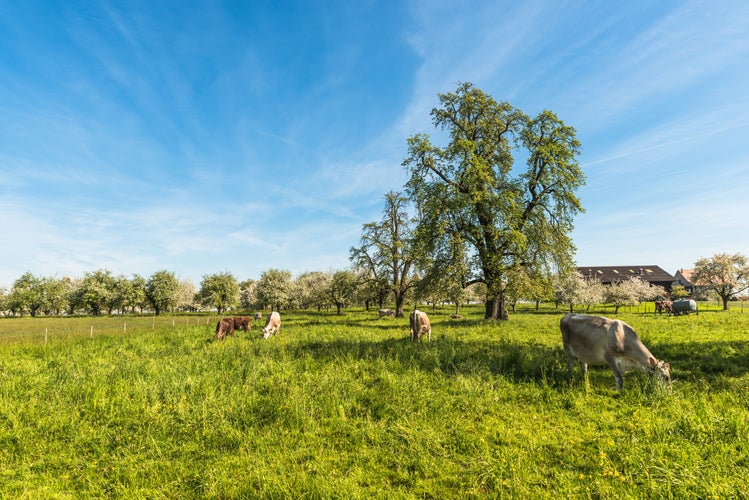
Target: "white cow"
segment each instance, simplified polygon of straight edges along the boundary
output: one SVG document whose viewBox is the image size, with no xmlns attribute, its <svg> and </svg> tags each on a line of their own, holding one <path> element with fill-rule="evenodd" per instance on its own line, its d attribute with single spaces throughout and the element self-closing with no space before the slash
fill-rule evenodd
<svg viewBox="0 0 749 500">
<path fill-rule="evenodd" d="M 608 365 L 612 371 L 616 380 L 617 388 L 620 392 L 623 386 L 623 374 L 629 370 L 638 369 L 651 375 L 656 373 L 660 379 L 670 383 L 670 364 L 656 359 L 641 341 L 633 328 L 620 320 L 614 320 L 603 317 L 574 314 L 567 314 L 560 321 L 563 343 L 571 380 L 575 358 L 581 362 L 583 373 L 587 376 L 587 365 Z"/>
<path fill-rule="evenodd" d="M 268 315 L 266 325 L 262 330 L 263 334 L 263 338 L 269 338 L 271 335 L 276 334 L 280 331 L 281 319 L 280 315 L 277 311 L 273 311 Z"/>
<path fill-rule="evenodd" d="M 395 315 L 395 311 L 391 309 L 379 309 L 378 312 L 379 318 L 386 317 L 394 317 Z"/>
<path fill-rule="evenodd" d="M 422 334 L 426 333 L 430 342 L 431 338 L 431 325 L 426 313 L 418 310 L 415 310 L 410 313 L 410 337 L 412 341 L 421 341 Z"/>
</svg>

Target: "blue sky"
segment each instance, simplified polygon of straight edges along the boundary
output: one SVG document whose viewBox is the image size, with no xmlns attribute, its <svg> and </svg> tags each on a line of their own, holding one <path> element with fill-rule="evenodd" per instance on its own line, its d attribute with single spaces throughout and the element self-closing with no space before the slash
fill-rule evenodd
<svg viewBox="0 0 749 500">
<path fill-rule="evenodd" d="M 265 269 L 280 268 L 293 272 L 347 268 L 350 247 L 358 244 L 363 224 L 380 218 L 385 192 L 401 189 L 407 177 L 402 164 L 409 135 L 434 132 L 428 112 L 438 104 L 436 95 L 466 81 L 534 116 L 547 108 L 578 130 L 587 185 L 579 191 L 586 213 L 577 218 L 573 235 L 578 265 L 659 265 L 671 273 L 717 252 L 749 252 L 749 3 L 742 1 L 517 2 L 405 1 L 98 2 L 0 1 L 0 286 L 8 287 L 26 270 L 40 276 L 78 276 L 101 268 L 128 276 L 166 269 L 198 285 L 204 275 L 228 271 L 239 279 L 258 278 Z"/>
</svg>

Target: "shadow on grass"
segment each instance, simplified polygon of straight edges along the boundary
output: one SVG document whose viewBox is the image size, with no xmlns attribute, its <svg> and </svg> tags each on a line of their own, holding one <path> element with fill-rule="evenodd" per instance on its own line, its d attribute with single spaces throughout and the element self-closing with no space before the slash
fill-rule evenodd
<svg viewBox="0 0 749 500">
<path fill-rule="evenodd" d="M 671 364 L 672 377 L 676 376 L 686 379 L 702 379 L 708 381 L 720 377 L 741 377 L 749 373 L 749 342 L 743 341 L 708 341 L 705 342 L 663 343 L 656 346 L 653 351 Z"/>
<path fill-rule="evenodd" d="M 417 369 L 431 372 L 438 371 L 449 376 L 487 374 L 504 377 L 515 382 L 538 382 L 556 387 L 569 383 L 565 356 L 561 346 L 553 347 L 527 342 L 517 342 L 493 339 L 481 340 L 458 340 L 441 337 L 431 342 L 413 343 L 407 338 L 385 339 L 380 341 L 335 339 L 306 342 L 287 346 L 288 353 L 295 357 L 311 357 L 317 360 L 333 362 L 342 358 L 379 362 L 398 363 L 404 370 Z M 669 343 L 656 345 L 652 351 L 671 364 L 672 377 L 676 380 L 699 380 L 707 384 L 719 383 L 720 378 L 739 378 L 749 373 L 749 343 L 737 341 L 716 341 L 699 343 Z M 610 375 L 608 367 L 590 367 L 594 371 L 602 371 Z M 579 380 L 580 368 L 576 365 L 574 379 Z"/>
<path fill-rule="evenodd" d="M 441 338 L 430 342 L 414 343 L 407 338 L 400 338 L 377 341 L 333 339 L 307 342 L 287 346 L 287 352 L 295 357 L 308 357 L 325 362 L 333 362 L 343 359 L 355 359 L 373 362 L 397 363 L 403 370 L 416 369 L 432 372 L 437 371 L 449 375 L 474 375 L 484 373 L 502 376 L 515 381 L 535 381 L 555 384 L 567 381 L 562 349 L 530 344 L 519 344 L 494 340 L 478 340 L 466 341 Z"/>
</svg>

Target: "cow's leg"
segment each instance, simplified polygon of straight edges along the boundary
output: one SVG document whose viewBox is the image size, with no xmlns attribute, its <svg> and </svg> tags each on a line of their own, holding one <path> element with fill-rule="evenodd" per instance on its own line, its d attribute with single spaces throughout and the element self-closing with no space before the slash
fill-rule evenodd
<svg viewBox="0 0 749 500">
<path fill-rule="evenodd" d="M 575 357 L 572 354 L 567 347 L 565 347 L 565 351 L 567 362 L 569 379 L 571 383 L 573 379 L 573 370 L 575 361 Z"/>
<path fill-rule="evenodd" d="M 604 357 L 606 362 L 612 371 L 615 378 L 618 391 L 621 391 L 623 387 L 623 374 L 615 357 L 608 354 Z"/>
</svg>

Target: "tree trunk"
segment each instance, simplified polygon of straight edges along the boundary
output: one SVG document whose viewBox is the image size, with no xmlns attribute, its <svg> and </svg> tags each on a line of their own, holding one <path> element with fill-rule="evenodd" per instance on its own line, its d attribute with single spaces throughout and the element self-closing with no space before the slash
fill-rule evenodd
<svg viewBox="0 0 749 500">
<path fill-rule="evenodd" d="M 396 311 L 395 317 L 399 318 L 404 317 L 404 304 L 405 294 L 401 294 L 395 293 Z"/>
<path fill-rule="evenodd" d="M 508 320 L 509 318 L 508 312 L 506 306 L 506 301 L 503 293 L 500 296 L 490 299 L 485 302 L 485 319 L 502 320 Z"/>
</svg>

